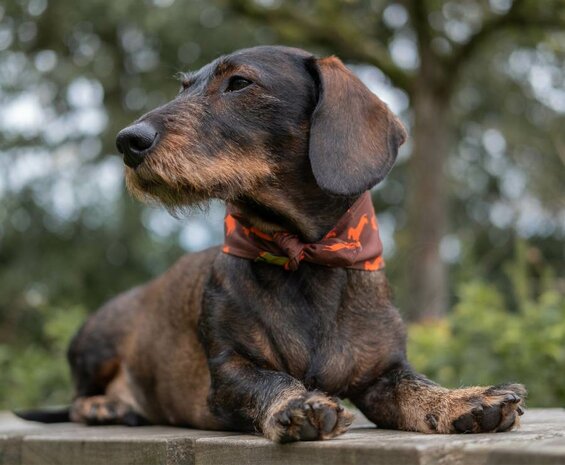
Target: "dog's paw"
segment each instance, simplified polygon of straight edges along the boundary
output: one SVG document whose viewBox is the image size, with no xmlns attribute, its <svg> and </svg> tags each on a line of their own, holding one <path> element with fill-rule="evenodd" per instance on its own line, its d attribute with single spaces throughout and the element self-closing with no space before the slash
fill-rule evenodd
<svg viewBox="0 0 565 465">
<path fill-rule="evenodd" d="M 93 425 L 104 425 L 119 424 L 131 426 L 140 426 L 148 423 L 146 419 L 134 412 L 130 406 L 118 400 L 111 399 L 105 396 L 82 397 L 77 398 L 72 404 L 70 414 L 71 421 Z"/>
<path fill-rule="evenodd" d="M 509 431 L 519 425 L 521 416 L 524 412 L 522 404 L 526 394 L 525 386 L 518 384 L 507 384 L 485 388 L 472 388 L 449 391 L 446 401 L 448 407 L 444 415 L 428 414 L 426 421 L 432 432 L 445 433 L 481 433 Z"/>
<path fill-rule="evenodd" d="M 352 423 L 354 416 L 342 406 L 337 398 L 331 398 L 317 392 L 310 392 L 301 397 L 289 399 L 268 418 L 262 434 L 273 441 L 283 443 L 295 441 L 305 441 L 329 439 L 344 433 Z"/>
</svg>

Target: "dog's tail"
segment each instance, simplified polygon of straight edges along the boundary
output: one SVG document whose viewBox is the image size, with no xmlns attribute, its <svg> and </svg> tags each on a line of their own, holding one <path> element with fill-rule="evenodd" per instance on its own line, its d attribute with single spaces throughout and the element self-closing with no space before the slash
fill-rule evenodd
<svg viewBox="0 0 565 465">
<path fill-rule="evenodd" d="M 70 407 L 65 407 L 54 409 L 49 408 L 32 410 L 16 411 L 13 412 L 16 416 L 25 420 L 43 423 L 59 423 L 70 422 Z"/>
</svg>

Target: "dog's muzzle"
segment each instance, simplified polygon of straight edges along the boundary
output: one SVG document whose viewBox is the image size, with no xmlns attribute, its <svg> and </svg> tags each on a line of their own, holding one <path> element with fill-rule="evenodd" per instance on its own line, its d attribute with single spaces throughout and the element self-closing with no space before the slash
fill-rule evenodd
<svg viewBox="0 0 565 465">
<path fill-rule="evenodd" d="M 158 132 L 149 122 L 141 122 L 128 127 L 118 133 L 116 141 L 116 145 L 119 152 L 124 155 L 124 163 L 131 168 L 135 168 L 141 164 L 146 156 L 152 149 L 155 145 L 157 140 Z"/>
</svg>

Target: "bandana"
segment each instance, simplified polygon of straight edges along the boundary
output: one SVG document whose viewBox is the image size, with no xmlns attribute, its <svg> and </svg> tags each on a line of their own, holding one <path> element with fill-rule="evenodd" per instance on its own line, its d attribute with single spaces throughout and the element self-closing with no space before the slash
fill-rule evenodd
<svg viewBox="0 0 565 465">
<path fill-rule="evenodd" d="M 384 266 L 382 255 L 382 244 L 379 237 L 378 226 L 370 193 L 366 191 L 340 219 L 334 228 L 329 231 L 320 241 L 312 243 L 303 243 L 297 235 L 286 232 L 265 233 L 247 223 L 244 216 L 232 205 L 228 204 L 225 219 L 225 236 L 223 249 L 224 253 L 251 260 L 280 266 L 289 271 L 296 271 L 302 261 L 330 267 L 342 267 L 370 271 L 381 270 Z"/>
</svg>

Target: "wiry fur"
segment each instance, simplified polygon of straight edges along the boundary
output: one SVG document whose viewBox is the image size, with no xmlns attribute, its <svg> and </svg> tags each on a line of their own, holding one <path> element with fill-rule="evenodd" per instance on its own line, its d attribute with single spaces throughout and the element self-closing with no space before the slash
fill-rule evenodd
<svg viewBox="0 0 565 465">
<path fill-rule="evenodd" d="M 140 416 L 152 423 L 187 425 L 200 428 L 258 431 L 274 441 L 329 439 L 346 431 L 353 417 L 340 404 L 338 398 L 350 398 L 369 419 L 381 427 L 436 433 L 507 431 L 517 425 L 525 392 L 521 384 L 448 390 L 415 373 L 406 360 L 406 333 L 397 309 L 393 306 L 385 273 L 325 267 L 303 262 L 296 272 L 223 254 L 218 247 L 184 257 L 164 275 L 109 302 L 87 321 L 72 343 L 68 353 L 77 391 L 71 417 L 87 423 L 127 423 Z M 139 119 L 156 130 L 157 138 L 138 166 L 126 170 L 128 189 L 139 198 L 156 200 L 173 211 L 213 197 L 232 202 L 254 226 L 266 232 L 284 230 L 298 234 L 304 242 L 315 242 L 331 229 L 362 192 L 383 178 L 391 167 L 406 133 L 397 119 L 337 58 L 319 60 L 304 51 L 281 47 L 257 47 L 223 57 L 194 73 L 183 76 L 183 91 L 170 102 Z M 242 76 L 250 82 L 249 86 L 230 92 L 233 76 Z"/>
<path fill-rule="evenodd" d="M 205 112 L 205 102 L 183 102 L 173 108 L 163 107 L 158 111 L 165 113 L 161 122 L 164 132 L 156 149 L 145 159 L 143 164 L 136 169 L 126 168 L 126 181 L 128 189 L 139 199 L 160 202 L 168 208 L 172 208 L 200 203 L 216 197 L 229 202 L 245 192 L 253 191 L 261 183 L 272 176 L 272 168 L 266 158 L 260 156 L 265 152 L 258 150 L 258 157 L 249 157 L 242 148 L 230 143 L 218 144 L 213 153 L 213 157 L 200 151 L 198 145 L 202 144 L 201 135 L 206 129 L 198 126 L 197 117 Z"/>
</svg>

